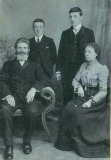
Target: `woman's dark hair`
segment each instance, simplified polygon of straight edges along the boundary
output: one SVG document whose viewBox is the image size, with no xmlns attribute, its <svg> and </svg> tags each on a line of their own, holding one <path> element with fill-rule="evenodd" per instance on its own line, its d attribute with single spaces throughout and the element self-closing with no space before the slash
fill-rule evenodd
<svg viewBox="0 0 111 160">
<path fill-rule="evenodd" d="M 101 57 L 100 56 L 101 51 L 98 45 L 96 44 L 98 43 L 93 42 L 91 43 L 85 44 L 85 48 L 89 46 L 93 48 L 94 48 L 95 53 L 97 54 L 97 58 Z"/>
<path fill-rule="evenodd" d="M 69 10 L 69 14 L 75 12 L 79 12 L 80 16 L 84 15 L 83 14 L 82 10 L 78 7 L 74 7 Z"/>
</svg>

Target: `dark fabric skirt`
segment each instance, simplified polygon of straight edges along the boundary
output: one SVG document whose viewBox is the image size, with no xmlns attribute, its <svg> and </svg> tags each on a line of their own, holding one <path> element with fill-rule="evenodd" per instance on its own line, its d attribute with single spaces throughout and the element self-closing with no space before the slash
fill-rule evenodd
<svg viewBox="0 0 111 160">
<path fill-rule="evenodd" d="M 55 145 L 54 145 L 57 149 L 67 151 L 75 151 L 79 156 L 87 158 L 108 158 L 110 153 L 109 152 L 109 146 L 110 140 L 109 135 L 110 131 L 109 118 L 109 113 L 110 113 L 108 105 L 106 103 L 106 99 L 103 100 L 97 104 L 94 105 L 89 108 L 83 108 L 81 107 L 83 103 L 84 103 L 88 100 L 87 96 L 83 98 L 76 96 L 73 100 L 68 103 L 63 112 L 61 120 L 57 139 Z"/>
</svg>

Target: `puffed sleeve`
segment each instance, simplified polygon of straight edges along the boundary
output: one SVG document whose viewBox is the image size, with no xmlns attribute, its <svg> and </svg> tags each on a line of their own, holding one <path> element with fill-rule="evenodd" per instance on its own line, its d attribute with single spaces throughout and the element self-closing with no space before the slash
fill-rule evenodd
<svg viewBox="0 0 111 160">
<path fill-rule="evenodd" d="M 99 70 L 99 91 L 93 98 L 94 101 L 97 102 L 101 101 L 104 97 L 105 99 L 105 97 L 107 94 L 107 83 L 109 74 L 109 70 L 108 70 L 107 66 L 101 66 Z"/>
<path fill-rule="evenodd" d="M 73 87 L 77 89 L 80 87 L 82 87 L 80 83 L 82 72 L 84 70 L 86 63 L 83 63 L 80 68 L 72 82 Z"/>
</svg>

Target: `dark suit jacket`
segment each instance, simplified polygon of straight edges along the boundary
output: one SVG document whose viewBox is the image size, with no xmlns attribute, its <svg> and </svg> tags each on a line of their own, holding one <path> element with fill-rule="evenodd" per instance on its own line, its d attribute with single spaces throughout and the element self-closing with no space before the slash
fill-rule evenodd
<svg viewBox="0 0 111 160">
<path fill-rule="evenodd" d="M 56 62 L 57 55 L 56 50 L 56 49 L 53 39 L 50 38 L 45 36 L 44 34 L 43 36 L 40 43 L 40 53 L 42 61 L 42 64 L 50 76 L 51 78 L 53 74 L 53 66 Z M 36 57 L 38 50 L 37 52 L 37 47 L 36 42 L 34 36 L 33 38 L 28 40 L 30 40 L 30 52 L 29 59 L 33 61 L 37 61 L 37 55 Z"/>
<path fill-rule="evenodd" d="M 32 87 L 37 89 L 37 90 L 41 91 L 43 87 L 48 86 L 49 86 L 49 83 L 48 79 L 43 72 L 43 71 L 40 65 L 36 63 L 29 60 L 25 61 L 24 65 L 22 66 L 21 67 L 20 63 L 17 59 L 13 59 L 15 60 L 8 61 L 4 63 L 1 73 L 2 77 L 3 93 L 3 98 L 10 94 L 13 95 L 16 101 L 20 98 L 22 101 L 26 101 L 25 98 L 28 92 Z"/>
<path fill-rule="evenodd" d="M 57 71 L 61 71 L 61 73 L 64 80 L 68 75 L 69 59 L 69 55 L 74 53 L 74 43 L 73 41 L 74 37 L 73 28 L 71 27 L 72 28 L 67 29 L 69 30 L 63 31 L 60 42 L 58 53 L 57 67 L 56 69 Z M 84 27 L 83 25 L 80 30 L 80 37 L 78 45 L 78 58 L 76 60 L 77 62 L 75 67 L 79 68 L 81 64 L 85 61 L 84 50 L 84 46 L 86 43 L 95 42 L 94 34 L 92 30 L 89 29 Z"/>
</svg>

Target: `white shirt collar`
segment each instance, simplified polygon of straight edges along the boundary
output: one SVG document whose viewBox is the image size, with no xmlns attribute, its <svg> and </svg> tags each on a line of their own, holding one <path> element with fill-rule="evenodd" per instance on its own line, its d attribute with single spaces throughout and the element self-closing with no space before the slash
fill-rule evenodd
<svg viewBox="0 0 111 160">
<path fill-rule="evenodd" d="M 82 26 L 81 22 L 80 24 L 74 27 L 73 32 L 76 34 L 79 32 Z"/>
<path fill-rule="evenodd" d="M 38 37 L 39 39 L 39 43 L 40 42 L 43 36 L 43 34 L 40 36 L 39 37 L 35 35 L 35 41 L 37 42 Z"/>
<path fill-rule="evenodd" d="M 20 63 L 22 67 L 23 66 L 25 62 L 27 59 L 27 57 L 24 61 L 20 61 L 17 57 L 17 59 Z"/>
</svg>

